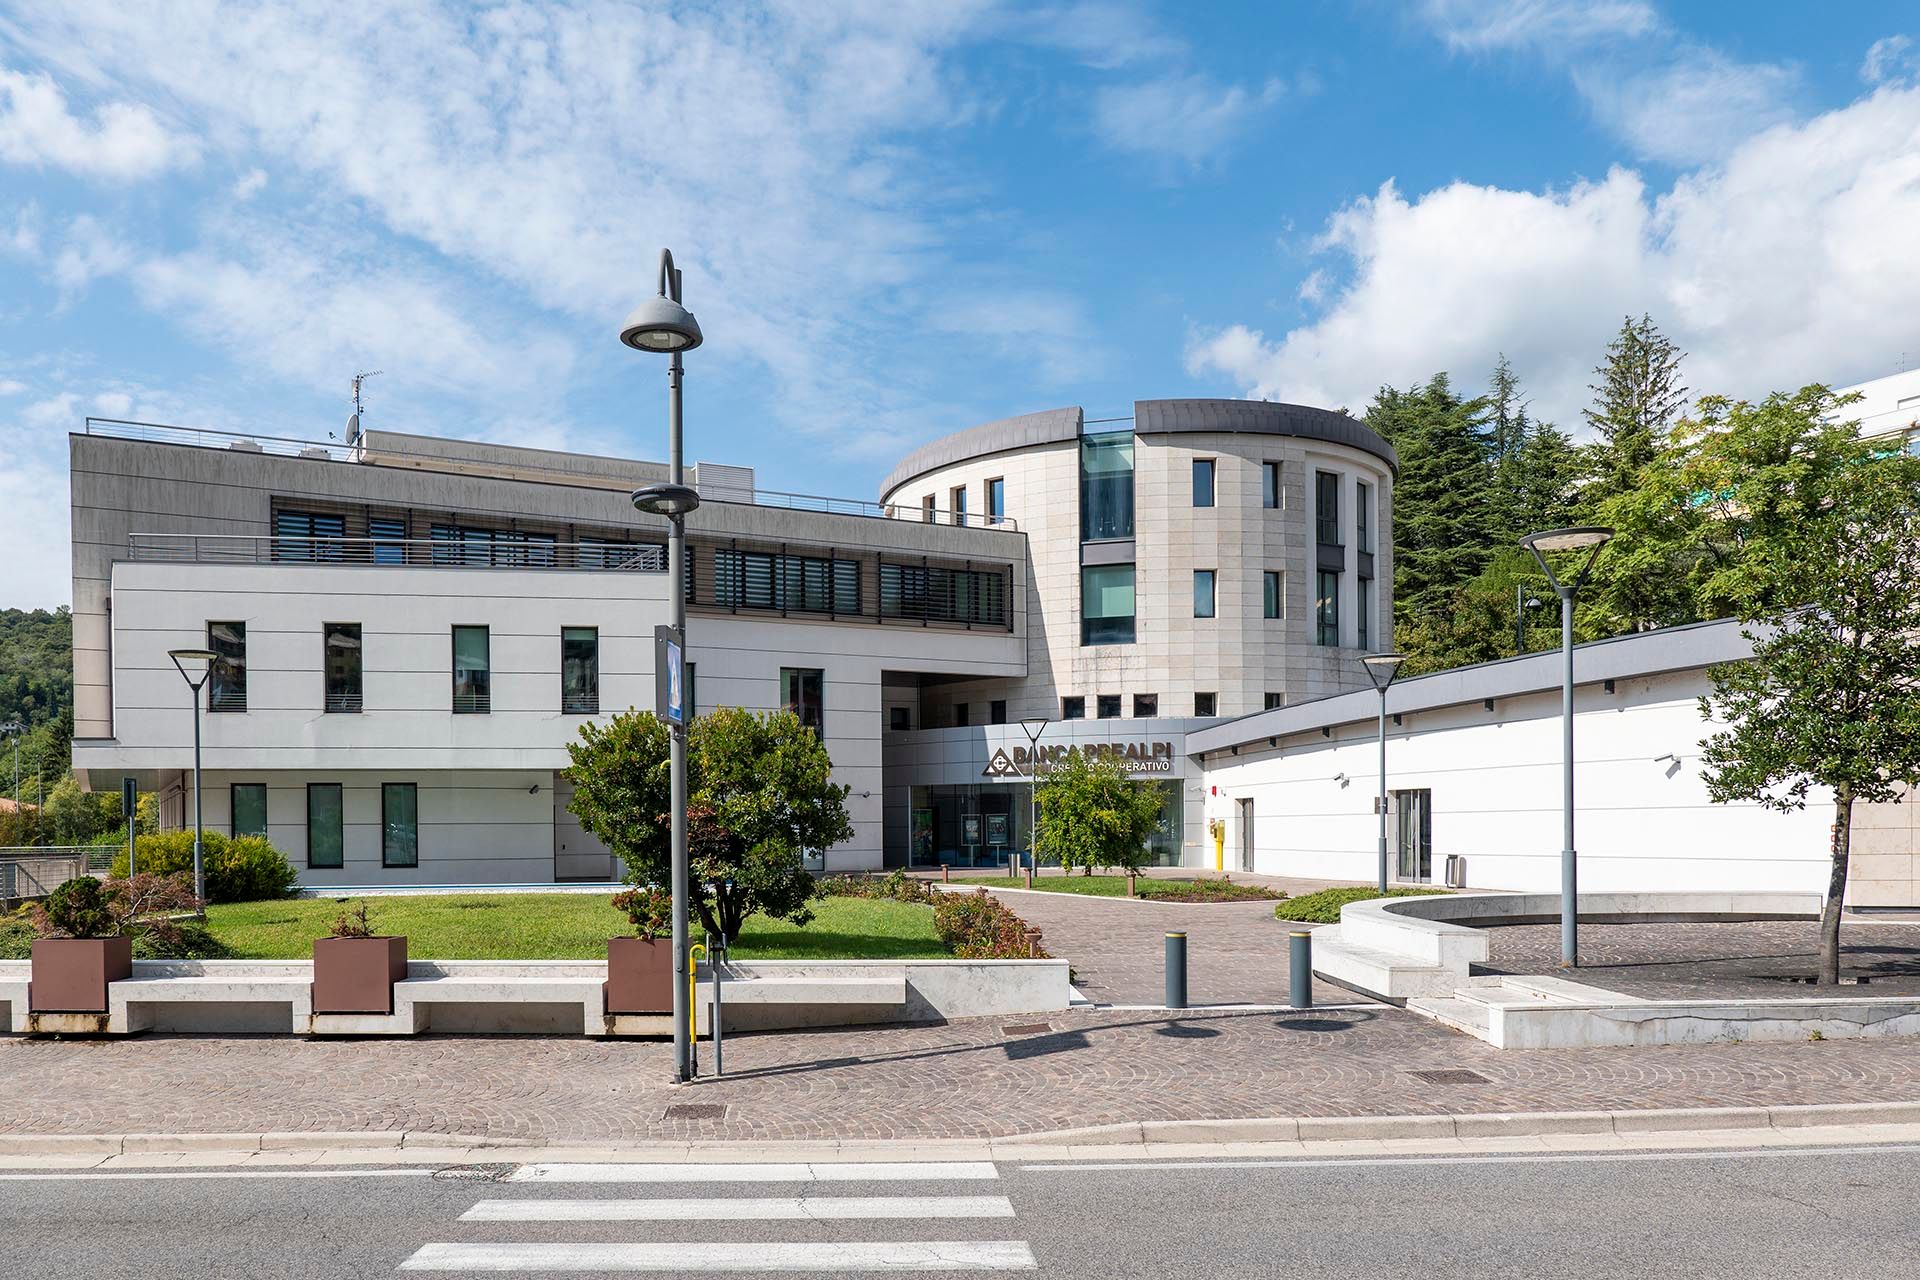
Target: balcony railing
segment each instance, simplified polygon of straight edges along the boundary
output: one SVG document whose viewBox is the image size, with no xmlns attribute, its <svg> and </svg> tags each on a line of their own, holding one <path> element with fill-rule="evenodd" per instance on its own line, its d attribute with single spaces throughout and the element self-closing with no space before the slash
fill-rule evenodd
<svg viewBox="0 0 1920 1280">
<path fill-rule="evenodd" d="M 129 535 L 129 559 L 142 562 L 300 564 L 454 568 L 600 570 L 664 573 L 667 567 L 666 547 L 657 543 L 577 543 L 435 539 L 255 535 L 134 533 Z"/>
</svg>

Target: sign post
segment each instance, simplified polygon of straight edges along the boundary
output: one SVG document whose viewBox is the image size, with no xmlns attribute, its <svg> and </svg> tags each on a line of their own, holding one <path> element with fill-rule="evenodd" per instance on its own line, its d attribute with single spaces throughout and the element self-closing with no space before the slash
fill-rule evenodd
<svg viewBox="0 0 1920 1280">
<path fill-rule="evenodd" d="M 138 791 L 136 777 L 123 776 L 121 792 L 121 807 L 127 830 L 127 848 L 129 859 L 128 876 L 130 880 L 135 873 L 135 844 Z"/>
</svg>

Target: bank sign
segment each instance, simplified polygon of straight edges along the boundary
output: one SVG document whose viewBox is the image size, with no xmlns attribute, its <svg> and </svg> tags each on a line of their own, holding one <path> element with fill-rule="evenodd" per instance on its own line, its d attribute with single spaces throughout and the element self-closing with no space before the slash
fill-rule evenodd
<svg viewBox="0 0 1920 1280">
<path fill-rule="evenodd" d="M 1172 774 L 1174 770 L 1174 753 L 1171 741 L 1154 742 L 1092 743 L 1067 746 L 1043 746 L 1031 751 L 1025 745 L 996 749 L 982 773 L 983 778 L 1029 777 L 1035 771 L 1044 773 L 1070 756 L 1084 754 L 1089 758 L 1111 760 L 1118 763 L 1130 774 Z"/>
</svg>

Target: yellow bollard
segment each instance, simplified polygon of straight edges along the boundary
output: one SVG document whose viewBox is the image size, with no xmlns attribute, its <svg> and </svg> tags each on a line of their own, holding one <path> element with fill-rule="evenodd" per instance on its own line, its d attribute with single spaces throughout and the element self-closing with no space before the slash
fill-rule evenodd
<svg viewBox="0 0 1920 1280">
<path fill-rule="evenodd" d="M 698 956 L 708 956 L 707 948 L 701 943 L 694 943 L 689 946 L 688 967 L 688 1006 L 690 1051 L 697 1049 L 697 970 Z"/>
</svg>

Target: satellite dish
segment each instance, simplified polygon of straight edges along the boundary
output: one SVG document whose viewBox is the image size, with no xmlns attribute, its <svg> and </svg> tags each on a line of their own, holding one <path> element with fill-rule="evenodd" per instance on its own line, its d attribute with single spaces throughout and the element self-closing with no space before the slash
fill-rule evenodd
<svg viewBox="0 0 1920 1280">
<path fill-rule="evenodd" d="M 345 441 L 350 444 L 357 442 L 360 432 L 360 424 L 359 415 L 356 411 L 347 419 Z"/>
</svg>

